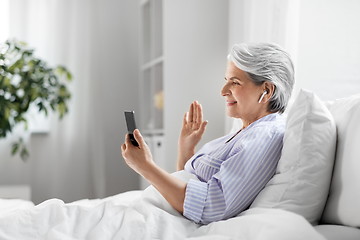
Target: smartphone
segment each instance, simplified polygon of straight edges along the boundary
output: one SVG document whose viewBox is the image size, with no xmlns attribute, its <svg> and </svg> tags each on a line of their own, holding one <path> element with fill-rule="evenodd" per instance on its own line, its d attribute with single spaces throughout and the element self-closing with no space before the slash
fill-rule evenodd
<svg viewBox="0 0 360 240">
<path fill-rule="evenodd" d="M 126 123 L 127 124 L 128 134 L 130 135 L 130 139 L 133 145 L 135 146 L 139 146 L 138 142 L 135 139 L 133 135 L 133 132 L 136 128 L 135 118 L 134 111 L 124 111 Z"/>
</svg>

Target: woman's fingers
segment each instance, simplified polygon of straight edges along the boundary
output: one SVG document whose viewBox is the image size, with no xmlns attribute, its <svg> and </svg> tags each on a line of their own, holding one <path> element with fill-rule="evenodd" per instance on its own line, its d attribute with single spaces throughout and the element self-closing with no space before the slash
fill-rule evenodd
<svg viewBox="0 0 360 240">
<path fill-rule="evenodd" d="M 193 101 L 195 102 L 191 103 L 190 109 L 188 117 L 188 121 L 193 124 L 196 123 L 198 123 L 198 109 L 199 103 L 197 101 Z"/>
<path fill-rule="evenodd" d="M 124 146 L 126 150 L 127 144 L 128 146 L 128 141 L 130 141 L 130 137 L 129 134 L 126 134 L 125 137 Z"/>
<path fill-rule="evenodd" d="M 135 139 L 138 143 L 139 144 L 139 148 L 143 148 L 146 144 L 139 130 L 137 129 L 135 129 L 133 133 Z"/>
<path fill-rule="evenodd" d="M 125 142 L 122 144 L 121 149 L 122 155 L 124 158 L 125 160 L 126 158 L 125 154 L 126 155 L 127 146 L 128 142 L 127 144 L 128 136 L 128 134 L 126 134 L 125 138 Z"/>
<path fill-rule="evenodd" d="M 208 123 L 208 121 L 204 121 L 203 123 L 202 121 L 199 131 L 201 135 L 201 137 L 204 133 L 206 127 Z"/>
<path fill-rule="evenodd" d="M 126 149 L 126 144 L 124 144 L 126 143 L 122 144 L 121 149 L 123 155 Z"/>
<path fill-rule="evenodd" d="M 202 124 L 203 120 L 202 108 L 201 104 L 198 104 L 197 111 L 197 122 L 198 124 Z"/>
<path fill-rule="evenodd" d="M 186 112 L 183 119 L 183 126 L 185 126 L 187 124 L 188 120 L 188 116 L 189 112 Z"/>
<path fill-rule="evenodd" d="M 190 106 L 189 112 L 185 113 L 183 120 L 183 126 L 190 124 L 189 127 L 193 128 L 198 129 L 203 122 L 203 118 L 202 107 L 197 101 L 194 101 Z"/>
<path fill-rule="evenodd" d="M 188 122 L 192 123 L 196 121 L 196 114 L 197 116 L 196 111 L 197 111 L 196 108 L 196 102 L 192 102 L 194 103 L 191 103 L 189 111 L 187 114 L 187 122 Z"/>
<path fill-rule="evenodd" d="M 197 111 L 198 103 L 195 101 L 194 100 L 193 106 L 193 110 L 192 123 L 196 123 L 197 119 Z"/>
<path fill-rule="evenodd" d="M 194 103 L 191 103 L 189 111 L 188 117 L 187 121 L 188 119 L 188 122 L 193 122 L 194 108 Z"/>
</svg>

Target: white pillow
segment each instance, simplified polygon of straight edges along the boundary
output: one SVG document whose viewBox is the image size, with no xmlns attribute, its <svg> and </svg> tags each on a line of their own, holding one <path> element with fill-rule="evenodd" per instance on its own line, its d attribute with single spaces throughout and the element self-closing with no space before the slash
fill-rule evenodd
<svg viewBox="0 0 360 240">
<path fill-rule="evenodd" d="M 301 215 L 307 219 L 311 224 L 316 224 L 320 218 L 323 211 L 328 194 L 331 178 L 335 153 L 336 141 L 336 127 L 332 115 L 319 98 L 313 93 L 305 90 L 301 90 L 290 110 L 288 114 L 283 146 L 282 155 L 278 164 L 276 173 L 266 186 L 259 194 L 251 205 L 251 208 L 258 207 L 284 209 Z"/>
<path fill-rule="evenodd" d="M 243 123 L 241 119 L 239 118 L 234 118 L 233 121 L 232 127 L 229 133 L 229 134 L 232 133 L 238 132 L 241 128 L 242 130 L 243 124 Z"/>
<path fill-rule="evenodd" d="M 355 227 L 360 227 L 360 94 L 346 98 L 334 100 L 334 102 L 329 108 L 335 120 L 337 127 L 338 140 L 337 144 L 336 159 L 334 171 L 330 190 L 330 194 L 322 218 L 322 222 L 327 223 L 345 225 Z"/>
</svg>

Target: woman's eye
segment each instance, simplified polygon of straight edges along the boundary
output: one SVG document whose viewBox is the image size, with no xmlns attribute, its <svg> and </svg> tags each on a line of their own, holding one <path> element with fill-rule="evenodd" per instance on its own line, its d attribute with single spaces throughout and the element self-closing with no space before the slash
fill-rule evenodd
<svg viewBox="0 0 360 240">
<path fill-rule="evenodd" d="M 234 85 L 242 85 L 238 82 L 233 80 L 228 80 L 230 81 L 231 81 L 231 84 Z M 226 78 L 224 80 L 227 82 L 228 81 Z"/>
</svg>

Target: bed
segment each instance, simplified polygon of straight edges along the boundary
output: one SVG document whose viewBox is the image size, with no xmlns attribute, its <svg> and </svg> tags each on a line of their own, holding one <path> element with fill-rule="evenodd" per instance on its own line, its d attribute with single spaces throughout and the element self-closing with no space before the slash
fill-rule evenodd
<svg viewBox="0 0 360 240">
<path fill-rule="evenodd" d="M 65 203 L 58 199 L 51 199 L 35 206 L 32 202 L 21 200 L 1 200 L 0 219 L 0 239 L 173 239 L 268 239 L 307 239 L 320 240 L 324 239 L 304 218 L 291 212 L 278 209 L 253 208 L 234 218 L 201 226 L 188 220 L 172 208 L 166 201 L 151 185 L 143 191 L 131 191 L 103 199 L 83 200 L 70 203 Z M 182 171 L 174 173 L 175 176 L 186 181 L 195 177 L 188 173 Z"/>
<path fill-rule="evenodd" d="M 353 144 L 360 141 L 360 134 L 356 134 L 360 115 L 360 95 L 338 100 L 333 103 L 323 103 L 314 93 L 302 90 L 288 113 L 283 149 L 276 173 L 247 210 L 232 218 L 204 225 L 200 225 L 188 220 L 171 207 L 155 188 L 150 186 L 143 191 L 132 191 L 101 199 L 85 199 L 65 204 L 61 199 L 50 199 L 35 206 L 31 201 L 0 199 L 0 239 L 172 239 L 223 240 L 227 239 L 268 240 L 293 240 L 360 239 L 360 213 L 359 176 L 356 169 L 360 167 L 358 159 L 360 149 Z M 187 182 L 191 179 L 197 180 L 196 176 L 184 171 L 174 172 L 174 176 Z M 344 169 L 348 173 L 343 175 Z"/>
</svg>

